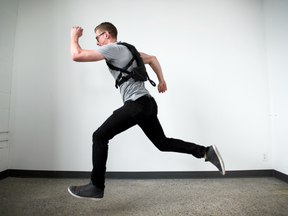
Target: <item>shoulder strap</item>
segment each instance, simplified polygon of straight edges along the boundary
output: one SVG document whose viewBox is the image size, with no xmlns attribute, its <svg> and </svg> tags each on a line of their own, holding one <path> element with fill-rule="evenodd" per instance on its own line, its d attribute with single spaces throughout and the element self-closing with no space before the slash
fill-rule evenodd
<svg viewBox="0 0 288 216">
<path fill-rule="evenodd" d="M 111 64 L 106 61 L 107 66 L 111 69 L 114 70 L 119 71 L 129 74 L 131 73 L 128 71 L 127 70 L 132 64 L 135 59 L 134 55 L 131 60 L 129 62 L 124 68 L 120 68 L 115 66 Z"/>
<path fill-rule="evenodd" d="M 146 76 L 149 81 L 151 85 L 155 87 L 156 86 L 155 82 L 151 80 L 146 70 L 145 64 L 144 63 L 142 58 L 140 54 L 134 46 L 130 44 L 124 42 L 120 42 L 117 44 L 121 44 L 127 47 L 131 52 L 135 58 L 137 62 L 138 66 L 139 67 L 143 67 L 145 70 L 145 72 Z"/>
<path fill-rule="evenodd" d="M 118 44 L 126 46 L 130 51 L 134 57 L 137 63 L 138 67 L 142 67 L 146 69 L 145 65 L 142 58 L 140 54 L 135 47 L 135 46 L 132 45 L 124 42 L 118 42 Z"/>
<path fill-rule="evenodd" d="M 133 72 L 129 72 L 128 69 L 132 64 L 134 60 L 136 60 L 138 67 L 142 67 L 145 71 L 147 78 L 151 84 L 151 85 L 155 87 L 156 85 L 149 77 L 147 72 L 146 72 L 146 68 L 142 58 L 140 54 L 134 46 L 130 44 L 123 42 L 117 42 L 117 44 L 126 46 L 129 49 L 133 56 L 132 58 L 124 68 L 119 68 L 111 64 L 106 61 L 107 66 L 111 69 L 113 70 L 120 71 L 120 73 L 117 78 L 115 82 L 115 86 L 117 89 L 119 85 L 120 86 L 125 82 L 130 79 L 134 75 Z M 127 76 L 122 76 L 122 73 L 125 73 L 129 75 Z"/>
</svg>

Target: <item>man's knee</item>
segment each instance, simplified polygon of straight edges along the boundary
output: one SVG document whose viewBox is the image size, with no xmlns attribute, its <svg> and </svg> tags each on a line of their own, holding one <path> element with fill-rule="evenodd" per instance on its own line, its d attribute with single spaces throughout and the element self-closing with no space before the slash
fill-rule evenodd
<svg viewBox="0 0 288 216">
<path fill-rule="evenodd" d="M 106 130 L 102 128 L 104 127 L 100 127 L 93 133 L 92 137 L 93 143 L 95 143 L 108 144 L 109 140 L 111 140 L 114 136 L 114 134 L 110 130 Z"/>
<path fill-rule="evenodd" d="M 160 141 L 155 142 L 154 144 L 158 149 L 159 150 L 163 152 L 168 151 L 169 151 L 169 145 L 170 147 L 169 139 L 165 138 L 167 139 L 164 139 Z"/>
<path fill-rule="evenodd" d="M 106 140 L 108 141 L 105 137 L 104 132 L 103 134 L 99 128 L 93 133 L 92 138 L 93 143 L 96 143 L 98 141 L 104 142 L 103 141 L 105 142 Z"/>
</svg>

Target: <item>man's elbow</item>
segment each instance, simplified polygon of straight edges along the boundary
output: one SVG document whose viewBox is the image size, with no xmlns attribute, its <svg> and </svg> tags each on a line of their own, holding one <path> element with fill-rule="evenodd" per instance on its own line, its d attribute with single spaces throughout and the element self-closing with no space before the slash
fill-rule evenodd
<svg viewBox="0 0 288 216">
<path fill-rule="evenodd" d="M 144 53 L 140 53 L 143 60 L 144 64 L 150 64 L 148 65 L 154 64 L 152 63 L 156 60 L 157 62 L 157 60 L 156 56 L 150 55 Z"/>
<path fill-rule="evenodd" d="M 152 54 L 151 58 L 152 60 L 150 61 L 156 61 L 154 60 L 158 61 L 157 60 L 156 56 L 153 56 Z"/>
<path fill-rule="evenodd" d="M 74 54 L 71 54 L 71 56 L 72 60 L 76 62 L 80 62 L 81 60 L 78 55 Z"/>
<path fill-rule="evenodd" d="M 156 56 L 151 55 L 148 62 L 149 65 L 153 64 L 158 61 L 156 57 Z"/>
</svg>

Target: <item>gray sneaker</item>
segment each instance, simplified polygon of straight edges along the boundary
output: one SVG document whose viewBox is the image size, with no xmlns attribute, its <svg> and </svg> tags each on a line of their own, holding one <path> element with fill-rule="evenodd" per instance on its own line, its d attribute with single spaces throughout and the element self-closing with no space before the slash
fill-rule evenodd
<svg viewBox="0 0 288 216">
<path fill-rule="evenodd" d="M 221 156 L 218 150 L 215 145 L 211 145 L 213 146 L 207 147 L 209 148 L 206 153 L 206 157 L 205 161 L 207 162 L 208 161 L 212 163 L 212 164 L 216 166 L 223 176 L 224 174 L 225 176 L 225 168 L 224 161 L 223 161 Z"/>
<path fill-rule="evenodd" d="M 104 194 L 104 190 L 99 189 L 95 187 L 92 183 L 92 181 L 90 181 L 90 183 L 86 185 L 78 186 L 71 186 L 68 188 L 68 192 L 73 196 L 77 198 L 87 198 L 95 200 L 100 200 L 103 198 Z"/>
</svg>

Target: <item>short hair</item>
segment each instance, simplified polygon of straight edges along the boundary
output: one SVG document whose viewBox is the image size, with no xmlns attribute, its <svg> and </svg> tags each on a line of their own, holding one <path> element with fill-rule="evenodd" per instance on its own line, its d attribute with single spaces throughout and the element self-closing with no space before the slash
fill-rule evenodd
<svg viewBox="0 0 288 216">
<path fill-rule="evenodd" d="M 94 32 L 98 31 L 97 30 L 101 32 L 108 31 L 110 34 L 112 38 L 117 39 L 117 33 L 118 35 L 117 29 L 112 23 L 106 22 L 104 22 L 95 27 Z"/>
</svg>

